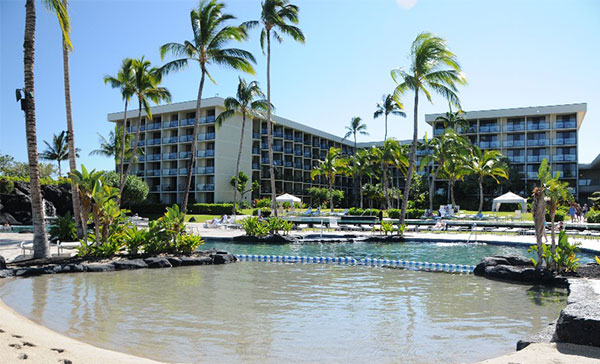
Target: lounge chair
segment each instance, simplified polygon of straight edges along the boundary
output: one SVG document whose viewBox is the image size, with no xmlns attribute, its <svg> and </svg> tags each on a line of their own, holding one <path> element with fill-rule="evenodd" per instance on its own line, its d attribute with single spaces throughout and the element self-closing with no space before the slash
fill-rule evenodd
<svg viewBox="0 0 600 364">
<path fill-rule="evenodd" d="M 343 216 L 347 215 L 347 214 L 349 211 L 349 209 L 345 209 L 343 212 L 339 213 L 335 213 L 332 215 L 337 216 Z"/>
<path fill-rule="evenodd" d="M 311 216 L 312 214 L 312 207 L 309 207 L 305 212 L 300 215 L 306 217 L 308 216 Z"/>
<path fill-rule="evenodd" d="M 358 231 L 362 230 L 361 227 L 354 225 L 346 224 L 342 224 L 338 226 L 340 227 L 340 229 L 344 231 Z"/>
<path fill-rule="evenodd" d="M 321 210 L 319 206 L 315 212 L 310 215 L 312 216 L 320 216 L 321 214 Z"/>
</svg>

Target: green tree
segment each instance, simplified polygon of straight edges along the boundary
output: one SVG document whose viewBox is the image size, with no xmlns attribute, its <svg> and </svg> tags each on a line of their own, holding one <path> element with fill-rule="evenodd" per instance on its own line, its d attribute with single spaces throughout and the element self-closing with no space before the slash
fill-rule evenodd
<svg viewBox="0 0 600 364">
<path fill-rule="evenodd" d="M 305 43 L 305 38 L 301 29 L 292 24 L 298 24 L 298 6 L 290 4 L 288 0 L 264 0 L 261 4 L 261 16 L 260 21 L 249 21 L 242 24 L 246 28 L 252 28 L 261 25 L 262 27 L 260 38 L 260 43 L 264 54 L 265 52 L 265 41 L 266 39 L 267 73 L 267 126 L 268 148 L 269 160 L 273 162 L 273 145 L 271 111 L 271 87 L 270 76 L 271 54 L 271 36 L 281 43 L 283 39 L 280 33 L 286 34 L 290 36 L 295 40 L 301 43 Z M 273 163 L 269 163 L 270 175 L 271 195 L 271 208 L 277 217 L 275 176 Z"/>
<path fill-rule="evenodd" d="M 377 104 L 377 108 L 373 116 L 375 119 L 383 115 L 385 120 L 385 126 L 384 143 L 387 139 L 388 121 L 388 115 L 395 115 L 403 117 L 407 117 L 406 116 L 405 112 L 401 110 L 400 106 L 395 102 L 394 98 L 391 94 L 387 94 L 382 97 L 382 101 Z"/>
<path fill-rule="evenodd" d="M 451 203 L 453 207 L 457 206 L 455 196 L 455 190 L 456 182 L 463 180 L 465 176 L 469 174 L 469 171 L 467 167 L 468 159 L 471 154 L 471 145 L 469 141 L 465 139 L 465 143 L 457 144 L 453 144 L 451 147 L 451 157 L 447 159 L 443 168 L 442 173 L 443 176 L 449 180 Z M 511 178 L 512 174 L 510 174 Z"/>
<path fill-rule="evenodd" d="M 162 80 L 162 73 L 160 69 L 152 66 L 150 61 L 145 60 L 142 56 L 140 59 L 133 60 L 131 65 L 133 74 L 132 92 L 138 98 L 138 120 L 130 159 L 122 179 L 116 202 L 120 206 L 121 198 L 127 177 L 130 173 L 132 167 L 135 163 L 139 150 L 139 144 L 142 120 L 142 110 L 145 112 L 147 121 L 152 121 L 153 117 L 150 102 L 151 101 L 158 105 L 162 101 L 171 102 L 171 94 L 166 88 L 159 86 Z"/>
<path fill-rule="evenodd" d="M 403 154 L 403 149 L 398 141 L 394 139 L 389 139 L 384 142 L 383 148 L 372 148 L 372 157 L 371 162 L 381 165 L 382 173 L 382 179 L 381 183 L 383 196 L 383 204 L 382 208 L 386 209 L 390 208 L 389 201 L 389 182 L 387 177 L 388 169 L 391 166 L 396 168 L 405 174 L 408 163 L 407 156 Z"/>
<path fill-rule="evenodd" d="M 142 203 L 147 197 L 149 192 L 149 188 L 146 182 L 138 176 L 130 175 L 126 180 L 122 198 L 121 197 L 122 204 L 127 205 Z M 115 171 L 103 172 L 104 183 L 112 187 L 118 188 L 120 183 L 119 179 L 120 177 Z"/>
<path fill-rule="evenodd" d="M 377 184 L 367 183 L 362 186 L 363 192 L 369 201 L 369 208 L 373 208 L 373 202 L 378 202 L 382 201 L 383 197 L 383 194 L 381 184 Z"/>
<path fill-rule="evenodd" d="M 117 88 L 120 92 L 125 105 L 124 106 L 124 111 L 123 124 L 120 128 L 116 126 L 117 133 L 121 140 L 119 154 L 120 152 L 120 161 L 118 161 L 119 171 L 119 187 L 123 181 L 124 167 L 124 162 L 128 152 L 126 149 L 130 149 L 130 141 L 127 139 L 131 137 L 131 135 L 124 132 L 127 124 L 127 115 L 128 107 L 132 97 L 135 93 L 135 89 L 134 85 L 135 81 L 134 77 L 133 60 L 129 58 L 125 58 L 122 62 L 121 67 L 118 72 L 116 77 L 107 75 L 103 78 L 105 83 L 106 84 L 110 84 L 112 88 Z M 117 154 L 114 154 L 116 162 L 117 160 Z M 113 144 L 117 145 L 116 140 Z M 119 129 L 121 132 L 119 135 Z"/>
<path fill-rule="evenodd" d="M 32 206 L 32 218 L 34 234 L 33 240 L 34 258 L 45 258 L 50 256 L 44 217 L 44 210 L 39 179 L 40 178 L 38 158 L 35 105 L 34 69 L 36 14 L 34 0 L 26 0 L 26 13 L 24 39 L 24 82 L 25 86 L 23 90 L 24 98 L 22 105 L 25 112 L 25 122 L 30 182 L 30 191 Z M 64 38 L 69 41 L 69 18 L 63 3 L 59 0 L 42 0 L 47 8 L 56 13 Z"/>
<path fill-rule="evenodd" d="M 236 112 L 241 113 L 242 117 L 242 125 L 238 150 L 238 154 L 236 164 L 236 171 L 235 176 L 241 175 L 239 168 L 241 159 L 244 137 L 246 121 L 247 116 L 261 118 L 267 108 L 267 102 L 264 98 L 264 95 L 256 81 L 253 81 L 248 84 L 245 80 L 239 77 L 239 82 L 237 90 L 236 97 L 229 97 L 225 99 L 224 104 L 226 110 L 216 118 L 215 123 L 218 128 L 228 119 L 234 116 Z M 234 178 L 233 215 L 236 216 L 238 184 L 238 179 Z M 245 183 L 239 192 L 243 192 Z"/>
<path fill-rule="evenodd" d="M 468 130 L 470 125 L 466 118 L 465 119 L 466 114 L 461 110 L 454 112 L 452 110 L 452 104 L 449 105 L 450 111 L 446 112 L 444 116 L 440 116 L 435 119 L 436 122 L 441 122 L 445 130 L 449 128 L 457 132 L 459 131 L 459 128 L 463 130 Z"/>
<path fill-rule="evenodd" d="M 460 102 L 457 94 L 457 86 L 466 83 L 455 54 L 449 50 L 444 39 L 427 32 L 419 33 L 412 45 L 410 55 L 411 65 L 409 70 L 399 69 L 392 70 L 392 78 L 398 84 L 395 89 L 394 94 L 395 101 L 401 106 L 400 97 L 410 91 L 414 92 L 413 138 L 408 169 L 405 186 L 405 198 L 403 198 L 400 220 L 400 224 L 404 223 L 409 192 L 415 165 L 418 133 L 418 110 L 419 94 L 423 93 L 430 102 L 432 102 L 431 92 L 435 92 L 460 108 Z"/>
<path fill-rule="evenodd" d="M 345 128 L 347 131 L 343 139 L 343 140 L 347 139 L 351 136 L 353 136 L 354 142 L 354 151 L 356 154 L 357 148 L 357 134 L 364 135 L 370 135 L 366 130 L 367 129 L 367 125 L 363 123 L 361 117 L 352 117 L 351 119 L 350 126 L 346 126 Z"/>
<path fill-rule="evenodd" d="M 499 178 L 503 178 L 508 179 L 507 167 L 501 160 L 502 156 L 500 152 L 493 150 L 482 151 L 479 147 L 473 145 L 472 154 L 469 159 L 469 163 L 465 166 L 469 169 L 470 173 L 476 176 L 478 181 L 479 187 L 480 202 L 479 204 L 478 215 L 482 214 L 483 204 L 483 182 L 484 178 L 489 177 L 498 183 L 499 183 Z"/>
<path fill-rule="evenodd" d="M 59 135 L 53 134 L 52 142 L 43 141 L 47 148 L 40 154 L 40 158 L 46 160 L 54 161 L 57 163 L 58 171 L 58 176 L 61 177 L 62 176 L 61 167 L 61 161 L 68 159 L 68 146 L 66 134 L 66 131 L 62 131 Z M 76 156 L 79 157 L 79 148 L 76 152 Z"/>
<path fill-rule="evenodd" d="M 371 166 L 370 161 L 371 157 L 369 150 L 361 149 L 356 151 L 354 155 L 347 160 L 346 175 L 351 176 L 358 181 L 359 201 L 360 199 L 359 206 L 363 209 L 363 190 L 362 185 L 364 176 L 369 174 L 371 170 Z"/>
<path fill-rule="evenodd" d="M 72 182 L 72 184 L 78 186 L 82 210 L 82 222 L 84 245 L 87 245 L 88 234 L 87 229 L 87 223 L 89 219 L 92 207 L 93 199 L 95 190 L 101 188 L 101 180 L 103 175 L 103 171 L 92 170 L 88 172 L 84 165 L 81 165 L 81 171 L 70 172 L 69 176 Z"/>
<path fill-rule="evenodd" d="M 319 165 L 314 168 L 311 172 L 311 177 L 313 180 L 318 176 L 324 176 L 328 179 L 330 207 L 332 212 L 334 211 L 333 196 L 333 186 L 335 182 L 335 176 L 345 173 L 346 164 L 344 159 L 340 157 L 341 153 L 341 149 L 331 147 L 322 161 L 319 161 Z"/>
<path fill-rule="evenodd" d="M 190 61 L 197 62 L 200 68 L 201 76 L 196 105 L 195 120 L 190 160 L 188 164 L 188 172 L 182 210 L 185 214 L 187 208 L 196 154 L 197 138 L 199 130 L 199 122 L 201 110 L 201 103 L 205 77 L 207 77 L 216 84 L 215 80 L 211 77 L 208 68 L 211 64 L 224 66 L 232 69 L 254 74 L 254 70 L 251 64 L 255 62 L 253 55 L 245 50 L 234 48 L 225 48 L 226 43 L 233 40 L 238 41 L 245 40 L 247 36 L 246 29 L 240 26 L 230 26 L 225 23 L 236 18 L 232 15 L 223 12 L 225 5 L 215 0 L 201 0 L 197 9 L 193 9 L 190 13 L 190 18 L 193 36 L 192 40 L 187 40 L 182 43 L 168 43 L 160 46 L 161 60 L 169 53 L 178 58 L 163 65 L 161 69 L 164 74 L 185 68 Z"/>
<path fill-rule="evenodd" d="M 125 158 L 131 158 L 132 149 L 131 144 L 133 135 L 125 133 L 121 126 L 116 126 L 115 132 L 110 130 L 108 137 L 105 137 L 98 133 L 100 148 L 90 151 L 89 155 L 95 155 L 113 158 L 116 165 L 119 165 L 120 154 L 125 150 Z M 122 136 L 126 134 L 125 141 L 125 148 L 121 148 L 122 142 Z M 119 185 L 113 187 L 120 187 L 122 173 L 119 174 Z M 140 149 L 139 154 L 143 155 L 145 150 Z"/>
</svg>

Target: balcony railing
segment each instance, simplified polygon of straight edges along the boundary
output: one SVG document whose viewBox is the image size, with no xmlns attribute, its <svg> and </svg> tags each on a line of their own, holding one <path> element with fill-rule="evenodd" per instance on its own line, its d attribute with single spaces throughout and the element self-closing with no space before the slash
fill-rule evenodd
<svg viewBox="0 0 600 364">
<path fill-rule="evenodd" d="M 298 156 L 302 156 L 302 150 L 300 149 L 295 149 L 294 151 L 294 155 Z"/>
<path fill-rule="evenodd" d="M 526 173 L 526 177 L 529 179 L 537 179 L 538 177 L 537 172 L 531 172 L 531 171 Z"/>
<path fill-rule="evenodd" d="M 213 132 L 209 133 L 204 133 L 198 134 L 198 139 L 199 141 L 206 140 L 211 140 L 215 138 L 215 133 Z"/>
<path fill-rule="evenodd" d="M 179 158 L 184 159 L 190 158 L 192 154 L 192 152 L 190 151 L 186 151 L 182 152 L 179 152 Z"/>
<path fill-rule="evenodd" d="M 214 149 L 199 149 L 201 150 L 197 150 L 197 156 L 200 157 L 210 157 L 214 156 Z"/>
<path fill-rule="evenodd" d="M 291 161 L 285 161 L 284 164 L 285 167 L 291 167 L 293 166 L 293 162 Z"/>
<path fill-rule="evenodd" d="M 555 124 L 555 129 L 559 129 L 576 128 L 577 124 L 576 121 L 557 121 Z"/>
<path fill-rule="evenodd" d="M 563 178 L 575 178 L 577 174 L 576 171 L 577 170 L 563 170 L 561 171 L 553 171 L 552 175 L 556 178 L 557 176 L 557 172 L 560 172 L 560 177 Z"/>
<path fill-rule="evenodd" d="M 529 155 L 531 156 L 527 156 L 527 161 L 530 162 L 542 162 L 544 158 L 545 159 L 549 159 L 548 155 Z"/>
<path fill-rule="evenodd" d="M 281 145 L 273 145 L 273 151 L 280 152 L 284 151 L 283 150 L 283 146 Z"/>
<path fill-rule="evenodd" d="M 175 121 L 163 122 L 163 128 L 174 128 L 178 127 L 179 123 L 177 120 L 173 120 Z"/>
<path fill-rule="evenodd" d="M 183 135 L 179 137 L 179 141 L 182 142 L 192 142 L 193 140 L 193 135 Z"/>
<path fill-rule="evenodd" d="M 262 158 L 261 159 L 261 163 L 264 164 L 269 164 L 269 159 L 268 157 L 264 157 Z"/>
<path fill-rule="evenodd" d="M 161 190 L 164 191 L 176 191 L 176 186 L 172 185 L 160 185 Z"/>
<path fill-rule="evenodd" d="M 283 136 L 283 132 L 281 131 L 274 131 L 273 133 L 273 137 L 282 138 Z"/>
<path fill-rule="evenodd" d="M 554 140 L 554 144 L 557 145 L 563 145 L 576 144 L 576 138 L 557 138 Z"/>
<path fill-rule="evenodd" d="M 299 137 L 294 137 L 294 141 L 298 143 L 302 143 L 303 142 L 303 138 L 301 136 Z"/>
<path fill-rule="evenodd" d="M 153 124 L 149 124 L 146 126 L 146 130 L 157 130 L 161 128 L 161 123 L 151 123 Z"/>
<path fill-rule="evenodd" d="M 513 163 L 524 163 L 525 161 L 525 156 L 508 156 L 509 160 Z"/>
<path fill-rule="evenodd" d="M 196 172 L 198 174 L 213 174 L 214 172 L 214 167 L 212 166 L 208 166 L 210 167 L 197 167 Z"/>
<path fill-rule="evenodd" d="M 160 176 L 160 174 L 161 170 L 157 169 L 159 170 L 145 170 L 146 177 L 147 176 Z"/>
<path fill-rule="evenodd" d="M 177 168 L 173 168 L 171 169 L 162 169 L 162 175 L 165 176 L 173 175 L 177 175 L 178 171 L 178 169 Z"/>
<path fill-rule="evenodd" d="M 284 134 L 284 139 L 286 140 L 290 140 L 290 141 L 294 139 L 293 134 Z"/>
<path fill-rule="evenodd" d="M 499 132 L 499 127 L 496 125 L 481 125 L 479 129 L 480 131 L 480 133 Z"/>
<path fill-rule="evenodd" d="M 256 170 L 260 169 L 260 167 L 259 163 L 255 162 L 253 162 L 252 165 L 252 169 Z"/>
<path fill-rule="evenodd" d="M 253 147 L 252 150 L 252 154 L 260 154 L 260 149 L 256 147 Z"/>
<path fill-rule="evenodd" d="M 273 162 L 273 165 L 276 166 L 281 166 L 283 165 L 283 161 L 282 160 L 278 160 L 276 158 Z"/>
<path fill-rule="evenodd" d="M 302 163 L 294 163 L 294 168 L 300 169 L 304 168 L 302 166 Z"/>
<path fill-rule="evenodd" d="M 259 139 L 261 138 L 260 133 L 256 132 L 253 132 L 252 135 L 253 139 Z"/>
<path fill-rule="evenodd" d="M 193 126 L 195 122 L 194 118 L 190 118 L 186 119 L 183 119 L 179 121 L 179 125 L 182 126 Z"/>
<path fill-rule="evenodd" d="M 557 155 L 553 155 L 552 160 L 555 161 L 576 161 L 577 157 L 575 154 L 555 154 Z"/>
<path fill-rule="evenodd" d="M 170 160 L 177 159 L 177 152 L 173 152 L 169 153 L 163 153 L 162 155 L 162 159 L 165 160 Z"/>
<path fill-rule="evenodd" d="M 311 166 L 309 165 L 304 165 L 303 169 L 307 171 L 311 170 Z"/>
<path fill-rule="evenodd" d="M 168 144 L 177 143 L 178 141 L 178 137 L 176 136 L 172 136 L 174 137 L 167 137 L 163 138 L 163 144 Z"/>
<path fill-rule="evenodd" d="M 293 149 L 291 148 L 284 148 L 284 152 L 287 154 L 291 154 L 293 153 Z"/>
<path fill-rule="evenodd" d="M 530 130 L 540 130 L 549 129 L 549 123 L 545 122 L 541 123 L 535 123 L 531 122 L 533 123 L 527 123 L 527 129 Z"/>
<path fill-rule="evenodd" d="M 525 130 L 525 124 L 523 123 L 513 124 L 515 123 L 509 123 L 505 125 L 504 130 L 507 131 L 520 131 Z"/>
<path fill-rule="evenodd" d="M 527 141 L 527 145 L 530 146 L 545 146 L 550 144 L 549 139 L 528 139 Z"/>
<path fill-rule="evenodd" d="M 525 144 L 525 140 L 505 140 L 503 143 L 504 146 L 509 147 L 517 147 L 524 146 Z"/>
<path fill-rule="evenodd" d="M 213 191 L 214 189 L 214 184 L 197 184 L 196 187 L 197 187 L 197 191 Z"/>
<path fill-rule="evenodd" d="M 435 128 L 434 131 L 434 135 L 442 135 L 444 133 L 444 129 Z"/>
<path fill-rule="evenodd" d="M 161 143 L 161 139 L 159 138 L 155 138 L 151 139 L 147 139 L 146 142 L 147 145 L 160 145 Z"/>
</svg>

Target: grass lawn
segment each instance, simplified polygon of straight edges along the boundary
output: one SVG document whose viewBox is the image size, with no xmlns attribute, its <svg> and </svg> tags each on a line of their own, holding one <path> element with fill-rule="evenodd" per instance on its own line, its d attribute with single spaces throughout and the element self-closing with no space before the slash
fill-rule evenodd
<svg viewBox="0 0 600 364">
<path fill-rule="evenodd" d="M 486 211 L 482 212 L 484 216 L 493 216 L 510 218 L 514 218 L 515 213 L 514 212 L 506 212 L 502 211 L 498 212 Z M 522 214 L 522 217 L 523 221 L 533 221 L 532 216 L 532 214 L 530 212 Z M 477 214 L 476 210 L 462 210 L 459 212 L 465 214 L 469 216 Z"/>
</svg>

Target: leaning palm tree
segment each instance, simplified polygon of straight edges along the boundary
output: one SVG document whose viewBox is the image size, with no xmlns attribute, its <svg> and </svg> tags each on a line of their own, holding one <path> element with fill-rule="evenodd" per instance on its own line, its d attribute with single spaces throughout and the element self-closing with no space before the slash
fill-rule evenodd
<svg viewBox="0 0 600 364">
<path fill-rule="evenodd" d="M 24 41 L 23 45 L 24 49 L 24 82 L 25 86 L 23 90 L 25 98 L 22 104 L 25 114 L 27 146 L 29 164 L 30 186 L 32 209 L 32 218 L 34 234 L 33 239 L 34 258 L 45 258 L 50 256 L 49 246 L 47 241 L 42 198 L 39 177 L 39 170 L 36 129 L 34 73 L 35 39 L 35 29 L 36 23 L 35 0 L 26 0 L 26 12 Z M 60 0 L 43 0 L 44 4 L 57 14 L 63 35 L 68 41 L 69 37 L 69 20 L 67 12 L 63 4 Z"/>
<path fill-rule="evenodd" d="M 481 215 L 483 207 L 483 181 L 485 177 L 490 177 L 499 183 L 499 178 L 508 179 L 508 169 L 507 165 L 503 163 L 501 158 L 502 156 L 500 152 L 493 150 L 482 151 L 478 146 L 473 146 L 472 150 L 472 154 L 469 159 L 467 166 L 471 174 L 474 174 L 477 178 L 479 186 L 479 191 L 480 201 L 477 215 Z"/>
<path fill-rule="evenodd" d="M 361 117 L 352 117 L 351 119 L 350 126 L 346 126 L 345 128 L 347 131 L 343 138 L 343 140 L 347 139 L 351 136 L 353 136 L 354 142 L 354 151 L 356 154 L 357 148 L 357 134 L 368 136 L 370 134 L 366 131 L 367 125 L 363 123 Z"/>
<path fill-rule="evenodd" d="M 219 127 L 228 119 L 233 117 L 237 111 L 242 114 L 242 122 L 240 138 L 236 167 L 235 176 L 239 176 L 239 168 L 241 159 L 246 121 L 246 116 L 255 117 L 262 117 L 267 108 L 267 102 L 264 98 L 264 95 L 256 81 L 248 83 L 239 76 L 239 82 L 236 97 L 229 97 L 224 100 L 225 111 L 220 114 L 215 121 L 216 126 Z M 236 216 L 236 209 L 238 186 L 239 178 L 236 177 L 234 184 L 233 209 L 233 215 Z"/>
<path fill-rule="evenodd" d="M 311 172 L 311 177 L 313 180 L 318 176 L 325 176 L 328 180 L 330 207 L 332 212 L 334 211 L 333 200 L 333 186 L 335 182 L 335 176 L 345 173 L 346 164 L 344 159 L 341 156 L 341 149 L 331 147 L 323 160 L 319 161 L 319 165 L 314 168 Z"/>
<path fill-rule="evenodd" d="M 233 48 L 224 48 L 227 42 L 231 40 L 239 41 L 247 39 L 247 34 L 245 28 L 226 25 L 229 20 L 236 19 L 233 15 L 222 12 L 226 5 L 215 0 L 201 0 L 197 9 L 193 9 L 190 13 L 190 17 L 193 34 L 192 40 L 187 40 L 182 43 L 168 43 L 160 46 L 161 60 L 169 53 L 178 58 L 167 63 L 161 67 L 161 71 L 165 74 L 185 68 L 190 61 L 198 62 L 201 73 L 201 77 L 198 90 L 191 155 L 188 167 L 187 179 L 182 209 L 186 213 L 193 170 L 196 156 L 197 138 L 199 131 L 199 122 L 201 110 L 201 102 L 205 78 L 208 77 L 212 82 L 216 83 L 209 73 L 208 66 L 212 64 L 228 67 L 232 69 L 254 74 L 254 70 L 250 62 L 255 63 L 255 59 L 251 53 L 241 49 Z"/>
<path fill-rule="evenodd" d="M 271 106 L 271 91 L 270 74 L 271 52 L 271 35 L 280 43 L 284 40 L 279 32 L 289 35 L 295 40 L 304 44 L 305 40 L 304 35 L 300 28 L 292 24 L 298 24 L 298 6 L 290 4 L 288 0 L 264 0 L 261 4 L 262 11 L 260 21 L 249 21 L 242 24 L 247 28 L 253 28 L 260 24 L 263 28 L 260 37 L 260 43 L 264 54 L 265 50 L 265 40 L 266 38 L 267 72 L 267 131 L 269 160 L 273 162 L 273 140 L 272 135 Z M 276 217 L 277 216 L 276 199 L 276 191 L 274 167 L 271 162 L 269 166 L 270 174 L 271 196 L 271 207 Z"/>
<path fill-rule="evenodd" d="M 407 173 L 401 212 L 400 223 L 404 223 L 405 216 L 416 158 L 418 127 L 418 108 L 419 94 L 423 93 L 430 102 L 432 102 L 431 92 L 435 92 L 460 108 L 460 103 L 457 93 L 457 85 L 462 85 L 466 83 L 455 55 L 447 48 L 445 40 L 430 33 L 425 32 L 418 35 L 412 44 L 410 56 L 411 62 L 410 70 L 396 69 L 391 72 L 393 80 L 398 83 L 394 92 L 395 101 L 400 104 L 400 98 L 410 90 L 414 92 L 413 138 L 412 142 L 409 165 Z"/>
<path fill-rule="evenodd" d="M 40 155 L 41 159 L 52 161 L 56 161 L 58 168 L 58 174 L 60 178 L 62 176 L 61 165 L 61 161 L 68 159 L 69 154 L 66 133 L 66 131 L 62 131 L 59 135 L 54 134 L 51 143 L 44 141 L 46 148 Z M 78 158 L 80 149 L 77 149 L 75 154 Z"/>
<path fill-rule="evenodd" d="M 104 80 L 105 84 L 109 83 L 112 88 L 118 88 L 125 104 L 124 106 L 123 129 L 125 129 L 127 124 L 127 114 L 128 106 L 134 93 L 134 86 L 133 88 L 134 81 L 133 60 L 129 58 L 125 58 L 122 62 L 121 68 L 118 72 L 116 77 L 105 75 Z M 126 151 L 125 149 L 129 146 L 129 142 L 125 140 L 130 135 L 126 133 L 121 133 L 121 141 L 120 146 L 123 147 L 119 150 L 120 156 L 120 161 L 117 163 L 119 167 L 119 185 L 122 184 L 124 171 L 124 163 Z"/>
<path fill-rule="evenodd" d="M 385 119 L 385 126 L 384 143 L 387 139 L 388 121 L 388 115 L 393 114 L 391 115 L 396 115 L 406 117 L 405 111 L 402 111 L 398 103 L 395 102 L 394 97 L 390 94 L 383 96 L 381 102 L 377 104 L 377 109 L 374 113 L 373 117 L 377 118 L 383 115 Z"/>
<path fill-rule="evenodd" d="M 158 86 L 162 79 L 162 73 L 158 68 L 152 67 L 150 62 L 143 57 L 132 61 L 132 67 L 134 76 L 131 90 L 138 100 L 138 118 L 133 148 L 129 162 L 119 186 L 119 194 L 117 198 L 117 205 L 120 204 L 125 183 L 133 165 L 137 158 L 139 147 L 139 143 L 142 117 L 142 109 L 145 113 L 147 118 L 150 122 L 153 118 L 150 103 L 151 101 L 157 104 L 162 101 L 171 102 L 171 94 L 166 88 Z"/>
</svg>

